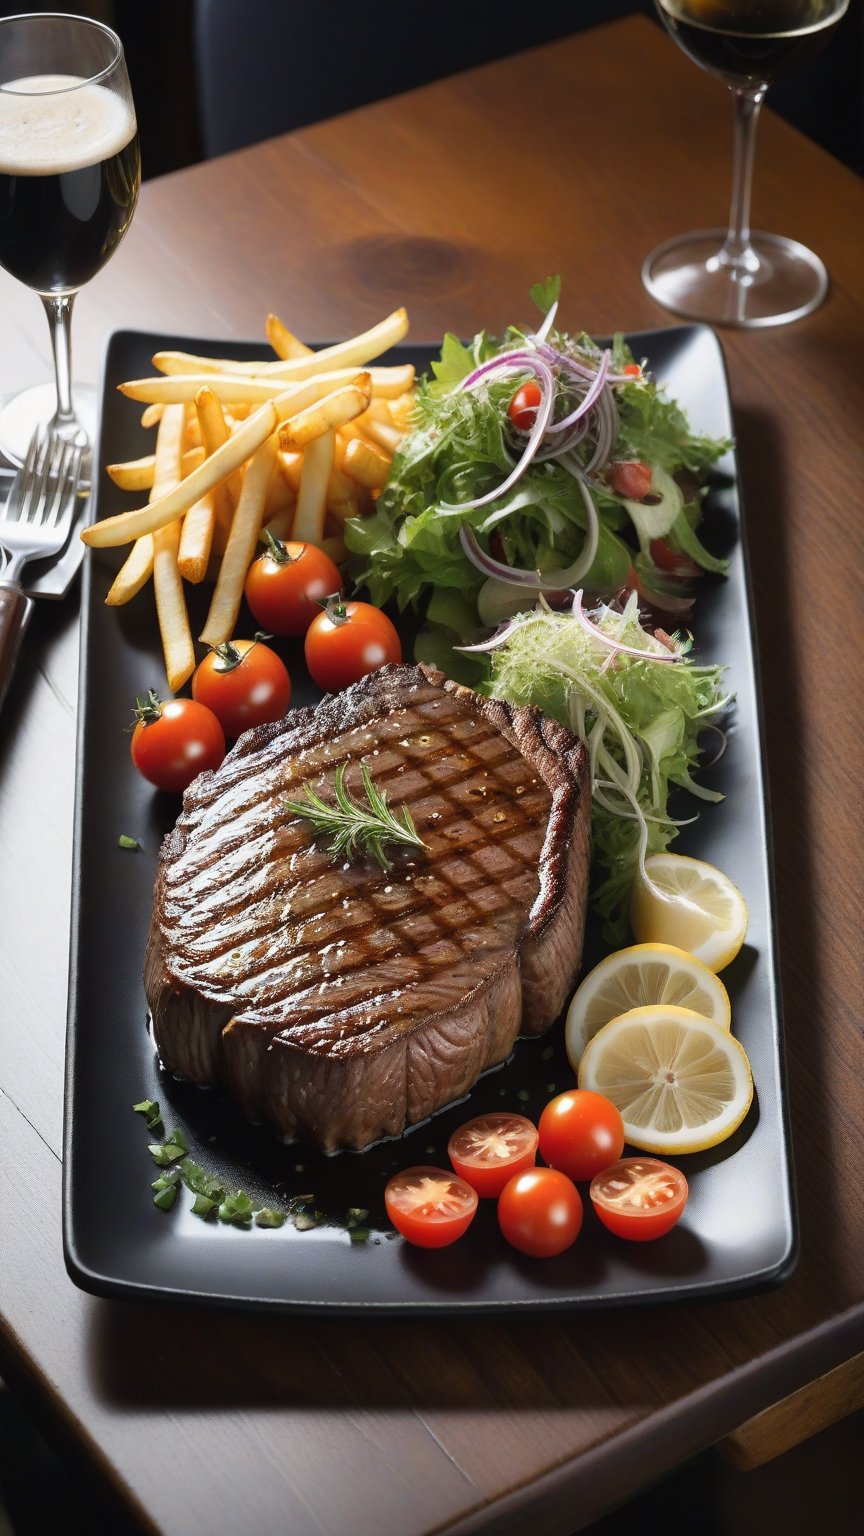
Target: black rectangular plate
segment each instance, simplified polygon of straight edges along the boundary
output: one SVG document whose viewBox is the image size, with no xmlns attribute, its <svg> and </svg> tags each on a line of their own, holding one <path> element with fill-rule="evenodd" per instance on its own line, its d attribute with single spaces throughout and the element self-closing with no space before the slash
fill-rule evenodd
<svg viewBox="0 0 864 1536">
<path fill-rule="evenodd" d="M 79 1286 L 95 1293 L 313 1312 L 493 1312 L 655 1303 L 757 1290 L 784 1280 L 795 1266 L 797 1239 L 783 1076 L 783 1053 L 772 912 L 771 858 L 755 657 L 735 458 L 724 458 L 708 502 L 703 532 L 716 552 L 730 554 L 729 579 L 703 582 L 694 628 L 703 659 L 725 662 L 736 699 L 727 753 L 703 779 L 728 797 L 704 808 L 674 846 L 720 865 L 743 890 L 751 912 L 747 944 L 723 976 L 732 997 L 734 1030 L 750 1055 L 756 1086 L 755 1102 L 739 1132 L 713 1152 L 682 1159 L 692 1192 L 682 1223 L 659 1243 L 627 1244 L 604 1232 L 589 1208 L 576 1246 L 554 1260 L 530 1260 L 511 1250 L 497 1232 L 494 1202 L 485 1201 L 465 1239 L 444 1251 L 422 1251 L 392 1237 L 383 1209 L 383 1185 L 398 1168 L 419 1163 L 447 1166 L 446 1143 L 453 1128 L 471 1115 L 507 1107 L 535 1117 L 551 1094 L 573 1085 L 559 1024 L 541 1041 L 520 1041 L 509 1062 L 482 1077 L 468 1097 L 402 1136 L 364 1151 L 325 1157 L 250 1125 L 220 1093 L 175 1081 L 158 1066 L 148 1028 L 141 974 L 159 843 L 177 815 L 178 800 L 151 790 L 131 767 L 127 727 L 135 695 L 165 681 L 151 591 L 123 608 L 107 609 L 103 600 L 125 550 L 93 551 L 85 564 L 65 1116 L 64 1247 L 68 1272 Z M 183 1126 L 194 1158 L 261 1206 L 310 1192 L 326 1219 L 311 1230 L 237 1228 L 196 1218 L 185 1190 L 168 1214 L 152 1206 L 149 1133 L 130 1105 L 146 1096 L 161 1102 L 166 1129 Z M 695 430 L 725 437 L 733 433 L 724 357 L 714 332 L 705 326 L 676 326 L 629 337 L 635 352 L 686 409 Z M 260 347 L 122 331 L 111 336 L 104 361 L 99 466 L 152 452 L 152 435 L 140 427 L 140 409 L 115 391 L 119 382 L 151 373 L 151 355 L 160 348 L 245 357 L 260 355 Z M 319 695 L 305 677 L 300 645 L 282 647 L 295 683 L 292 703 L 308 703 Z M 96 514 L 105 518 L 133 504 L 102 472 L 96 490 Z M 368 1210 L 369 1240 L 353 1244 L 344 1223 L 356 1206 Z M 435 349 L 416 345 L 393 354 L 425 368 Z M 203 617 L 206 594 L 189 591 L 194 623 Z M 121 833 L 139 838 L 140 852 L 119 849 Z"/>
</svg>

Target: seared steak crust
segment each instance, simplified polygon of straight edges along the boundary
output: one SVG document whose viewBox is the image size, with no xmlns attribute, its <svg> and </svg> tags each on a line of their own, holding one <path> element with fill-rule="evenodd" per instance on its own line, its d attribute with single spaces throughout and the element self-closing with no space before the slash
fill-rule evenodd
<svg viewBox="0 0 864 1536">
<path fill-rule="evenodd" d="M 224 1085 L 250 1118 L 266 1120 L 286 1137 L 305 1135 L 325 1148 L 361 1147 L 418 1121 L 467 1091 L 482 1071 L 506 1058 L 520 1030 L 538 1034 L 557 1018 L 580 965 L 589 857 L 589 799 L 584 748 L 567 730 L 532 709 L 515 709 L 461 688 L 430 667 L 386 666 L 340 694 L 244 735 L 217 771 L 202 774 L 185 793 L 182 815 L 161 849 L 144 977 L 157 1048 L 165 1067 L 198 1083 Z M 292 817 L 283 805 L 307 784 L 331 800 L 335 768 L 347 760 L 346 787 L 358 797 L 361 758 L 394 807 L 408 805 L 426 848 L 395 850 L 389 874 L 372 862 L 335 864 L 304 819 Z"/>
</svg>

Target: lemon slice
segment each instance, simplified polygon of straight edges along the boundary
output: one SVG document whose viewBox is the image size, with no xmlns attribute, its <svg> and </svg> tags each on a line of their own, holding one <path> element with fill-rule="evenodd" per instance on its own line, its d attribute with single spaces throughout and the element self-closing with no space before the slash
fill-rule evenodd
<svg viewBox="0 0 864 1536">
<path fill-rule="evenodd" d="M 577 1071 L 582 1054 L 588 1042 L 605 1023 L 632 1008 L 660 1003 L 686 1007 L 728 1029 L 731 1021 L 730 1000 L 725 987 L 716 975 L 691 954 L 666 943 L 643 943 L 619 950 L 607 956 L 585 977 L 572 997 L 565 1020 L 565 1044 L 570 1062 Z"/>
<path fill-rule="evenodd" d="M 674 944 L 695 956 L 714 972 L 719 972 L 734 959 L 743 944 L 748 922 L 748 909 L 742 893 L 724 873 L 705 861 L 665 852 L 649 856 L 645 862 L 645 874 L 639 873 L 634 882 L 630 912 L 631 929 L 638 942 Z"/>
<path fill-rule="evenodd" d="M 606 1023 L 586 1046 L 578 1071 L 579 1087 L 593 1090 L 609 1098 L 621 1112 L 627 1142 L 642 1151 L 664 1154 L 698 1152 L 722 1142 L 742 1123 L 753 1098 L 752 1074 L 744 1047 L 725 1028 L 691 1010 L 671 1005 L 651 1005 L 633 1009 Z"/>
</svg>

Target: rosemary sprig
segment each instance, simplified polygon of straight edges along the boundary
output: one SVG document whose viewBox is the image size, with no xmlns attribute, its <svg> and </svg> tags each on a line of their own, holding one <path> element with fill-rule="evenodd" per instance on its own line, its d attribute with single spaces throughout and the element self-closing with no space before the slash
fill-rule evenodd
<svg viewBox="0 0 864 1536">
<path fill-rule="evenodd" d="M 329 836 L 328 850 L 333 856 L 355 862 L 369 855 L 375 858 L 382 870 L 388 871 L 393 867 L 383 848 L 386 843 L 426 848 L 405 805 L 395 815 L 387 803 L 386 794 L 375 787 L 365 762 L 360 762 L 360 771 L 369 809 L 353 801 L 343 784 L 347 763 L 341 763 L 336 770 L 334 787 L 336 804 L 326 804 L 306 783 L 302 786 L 308 803 L 292 800 L 284 802 L 290 812 L 311 822 L 315 836 Z"/>
</svg>

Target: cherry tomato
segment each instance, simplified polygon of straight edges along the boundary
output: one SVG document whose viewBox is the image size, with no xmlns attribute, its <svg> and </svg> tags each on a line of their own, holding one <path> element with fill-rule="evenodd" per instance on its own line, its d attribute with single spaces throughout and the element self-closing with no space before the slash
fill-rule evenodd
<svg viewBox="0 0 864 1536">
<path fill-rule="evenodd" d="M 671 575 L 684 579 L 693 579 L 701 574 L 700 567 L 688 556 L 673 549 L 665 539 L 659 538 L 650 542 L 650 556 L 655 566 Z"/>
<path fill-rule="evenodd" d="M 595 1175 L 589 1187 L 590 1199 L 600 1220 L 610 1231 L 623 1238 L 635 1241 L 652 1240 L 669 1231 L 682 1215 L 688 1196 L 688 1182 L 679 1170 L 659 1160 L 647 1157 L 631 1157 L 620 1160 Z"/>
<path fill-rule="evenodd" d="M 640 364 L 633 362 L 624 365 L 623 372 L 626 375 L 632 377 L 637 377 L 641 376 L 642 369 Z"/>
<path fill-rule="evenodd" d="M 310 624 L 305 641 L 305 656 L 308 669 L 315 682 L 325 690 L 334 691 L 344 688 L 387 663 L 399 663 L 402 659 L 401 641 L 395 627 L 387 616 L 373 605 L 358 601 L 345 602 L 335 594 Z"/>
<path fill-rule="evenodd" d="M 459 1127 L 448 1140 L 448 1155 L 457 1174 L 473 1187 L 481 1197 L 498 1197 L 513 1174 L 534 1166 L 538 1142 L 538 1131 L 531 1121 L 517 1114 L 501 1112 L 478 1117 Z"/>
<path fill-rule="evenodd" d="M 161 702 L 153 689 L 147 696 L 138 700 L 135 711 L 137 722 L 132 735 L 130 748 L 133 763 L 142 776 L 157 787 L 170 792 L 182 792 L 201 771 L 218 767 L 225 754 L 225 739 L 222 727 L 213 712 L 203 704 L 184 697 Z"/>
<path fill-rule="evenodd" d="M 505 1186 L 498 1200 L 498 1222 L 504 1237 L 521 1252 L 538 1257 L 549 1257 L 559 1254 L 572 1245 L 581 1230 L 583 1215 L 582 1200 L 572 1181 L 559 1171 L 551 1168 L 536 1167 L 512 1176 Z"/>
<path fill-rule="evenodd" d="M 539 1148 L 545 1161 L 575 1181 L 590 1180 L 599 1171 L 620 1159 L 625 1139 L 622 1117 L 616 1106 L 601 1094 L 585 1089 L 573 1089 L 558 1095 L 545 1106 L 539 1121 Z"/>
<path fill-rule="evenodd" d="M 407 1240 L 421 1247 L 437 1248 L 449 1245 L 463 1235 L 472 1221 L 478 1207 L 478 1194 L 465 1181 L 450 1172 L 433 1167 L 418 1166 L 404 1170 L 389 1180 L 384 1193 L 387 1214 L 395 1227 Z"/>
<path fill-rule="evenodd" d="M 652 481 L 652 470 L 650 465 L 641 461 L 615 461 L 609 467 L 608 477 L 610 486 L 615 493 L 629 500 L 640 501 L 650 492 Z"/>
<path fill-rule="evenodd" d="M 291 694 L 291 682 L 287 669 L 275 652 L 257 638 L 253 640 L 233 640 L 213 649 L 197 667 L 192 679 L 192 697 L 212 710 L 229 739 L 235 739 L 244 731 L 260 724 L 281 719 L 286 712 Z"/>
<path fill-rule="evenodd" d="M 518 431 L 529 432 L 534 424 L 536 413 L 542 399 L 541 389 L 534 380 L 529 380 L 517 390 L 510 401 L 509 410 L 509 417 L 512 424 Z"/>
<path fill-rule="evenodd" d="M 338 568 L 326 553 L 312 544 L 278 541 L 268 535 L 269 549 L 253 562 L 246 577 L 245 597 L 253 616 L 268 632 L 277 635 L 303 635 L 329 595 L 342 590 L 342 579 Z"/>
</svg>

